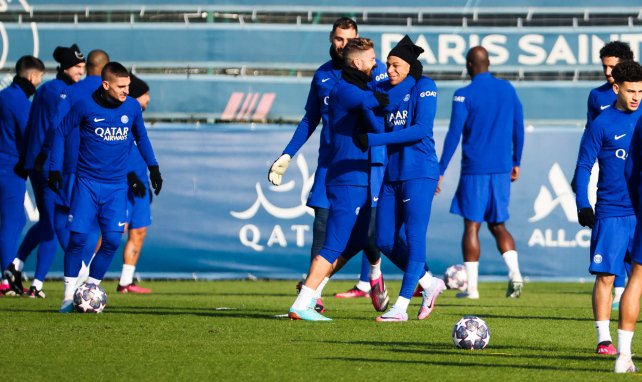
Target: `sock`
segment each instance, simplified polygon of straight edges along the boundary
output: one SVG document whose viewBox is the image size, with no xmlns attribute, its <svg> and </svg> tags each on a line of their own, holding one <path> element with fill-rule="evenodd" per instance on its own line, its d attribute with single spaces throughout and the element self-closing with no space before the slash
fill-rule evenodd
<svg viewBox="0 0 642 382">
<path fill-rule="evenodd" d="M 467 292 L 476 292 L 478 289 L 478 268 L 479 262 L 465 262 L 464 264 L 466 269 L 468 281 Z"/>
<path fill-rule="evenodd" d="M 618 329 L 618 353 L 626 355 L 631 356 L 631 347 L 632 339 L 634 332 L 632 331 L 627 331 Z"/>
<path fill-rule="evenodd" d="M 4 279 L 2 279 L 0 283 L 0 284 L 5 285 L 9 285 L 8 280 Z"/>
<path fill-rule="evenodd" d="M 64 296 L 63 300 L 72 300 L 75 292 L 76 288 L 77 277 L 64 277 L 64 281 L 65 287 L 64 292 Z"/>
<path fill-rule="evenodd" d="M 614 295 L 613 302 L 617 303 L 621 301 L 620 300 L 625 288 L 623 287 L 615 287 L 614 290 Z"/>
<path fill-rule="evenodd" d="M 426 272 L 423 277 L 420 278 L 418 283 L 424 291 L 428 290 L 431 288 L 433 281 L 433 276 L 431 272 Z"/>
<path fill-rule="evenodd" d="M 512 281 L 522 281 L 522 277 L 521 273 L 519 269 L 518 258 L 518 254 L 516 250 L 511 250 L 501 254 L 508 268 L 509 272 L 509 279 Z"/>
<path fill-rule="evenodd" d="M 43 286 L 43 282 L 41 280 L 35 279 L 34 279 L 32 283 L 32 286 L 36 288 L 38 290 L 42 290 Z"/>
<path fill-rule="evenodd" d="M 597 331 L 597 340 L 598 344 L 605 341 L 609 341 L 612 342 L 612 339 L 610 333 L 610 320 L 605 320 L 601 321 L 595 321 L 595 323 Z"/>
<path fill-rule="evenodd" d="M 81 268 L 78 275 L 78 283 L 80 284 L 84 283 L 87 279 L 89 274 L 89 269 L 88 265 L 86 265 L 84 261 L 81 264 Z"/>
<path fill-rule="evenodd" d="M 315 295 L 316 291 L 304 285 L 303 285 L 296 299 L 291 308 L 294 309 L 301 310 L 305 309 L 309 307 L 311 302 Z"/>
<path fill-rule="evenodd" d="M 102 280 L 91 277 L 88 277 L 87 282 L 89 284 L 91 284 L 100 285 L 100 284 Z"/>
<path fill-rule="evenodd" d="M 381 260 L 380 260 L 374 265 L 370 264 L 370 272 L 369 276 L 370 280 L 377 280 L 380 276 L 381 278 Z"/>
<path fill-rule="evenodd" d="M 408 307 L 409 305 L 410 299 L 409 299 L 399 296 L 392 309 L 396 309 L 403 312 L 407 312 Z"/>
<path fill-rule="evenodd" d="M 121 275 L 119 283 L 120 286 L 127 286 L 133 283 L 133 279 L 134 274 L 136 267 L 137 266 L 133 265 L 123 264 Z"/>
<path fill-rule="evenodd" d="M 327 283 L 328 283 L 329 279 L 328 277 L 325 277 L 317 288 L 315 292 L 315 297 L 317 298 L 321 298 L 323 290 Z"/>
<path fill-rule="evenodd" d="M 23 272 L 22 271 L 24 267 L 24 262 L 18 258 L 16 257 L 13 261 L 12 263 L 14 264 L 16 271 L 21 272 Z"/>
<path fill-rule="evenodd" d="M 371 289 L 369 282 L 368 282 L 360 280 L 359 281 L 356 286 L 357 288 L 358 289 L 364 292 L 369 292 Z"/>
</svg>

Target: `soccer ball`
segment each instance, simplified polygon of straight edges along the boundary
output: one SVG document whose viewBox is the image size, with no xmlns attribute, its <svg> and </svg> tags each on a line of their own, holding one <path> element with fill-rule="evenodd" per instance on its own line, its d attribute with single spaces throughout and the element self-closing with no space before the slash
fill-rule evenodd
<svg viewBox="0 0 642 382">
<path fill-rule="evenodd" d="M 452 339 L 454 344 L 459 348 L 473 350 L 480 350 L 484 348 L 488 345 L 490 338 L 490 331 L 485 321 L 475 316 L 465 316 L 458 321 L 455 325 L 452 332 Z"/>
<path fill-rule="evenodd" d="M 447 288 L 450 289 L 457 289 L 465 291 L 467 287 L 467 275 L 465 267 L 463 264 L 451 265 L 453 266 L 448 267 L 444 274 L 443 278 Z"/>
<path fill-rule="evenodd" d="M 88 283 L 84 283 L 75 291 L 73 299 L 73 305 L 76 312 L 83 313 L 101 313 L 107 304 L 107 296 L 103 288 L 99 285 Z"/>
</svg>

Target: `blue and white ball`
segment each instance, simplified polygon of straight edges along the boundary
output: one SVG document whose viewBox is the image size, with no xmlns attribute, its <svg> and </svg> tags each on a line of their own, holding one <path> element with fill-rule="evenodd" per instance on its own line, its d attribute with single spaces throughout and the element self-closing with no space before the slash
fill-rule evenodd
<svg viewBox="0 0 642 382">
<path fill-rule="evenodd" d="M 86 283 L 78 287 L 74 295 L 73 304 L 75 311 L 82 313 L 101 313 L 104 309 L 107 303 L 107 295 L 103 288 L 99 285 L 90 283 Z"/>
<path fill-rule="evenodd" d="M 458 321 L 455 325 L 452 332 L 452 339 L 454 344 L 459 348 L 473 350 L 480 350 L 485 348 L 488 344 L 490 340 L 490 331 L 485 321 L 478 317 L 474 316 L 465 316 Z"/>
<path fill-rule="evenodd" d="M 444 274 L 443 278 L 447 288 L 450 289 L 456 289 L 464 291 L 467 289 L 467 273 L 464 265 L 460 264 L 456 264 L 458 265 L 453 265 L 447 268 Z"/>
</svg>

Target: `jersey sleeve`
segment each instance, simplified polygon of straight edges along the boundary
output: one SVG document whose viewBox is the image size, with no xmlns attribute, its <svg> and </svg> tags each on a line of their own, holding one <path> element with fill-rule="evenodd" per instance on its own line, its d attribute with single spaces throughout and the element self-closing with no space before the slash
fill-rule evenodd
<svg viewBox="0 0 642 382">
<path fill-rule="evenodd" d="M 590 125 L 595 118 L 599 115 L 600 111 L 598 108 L 597 103 L 595 99 L 594 91 L 592 90 L 589 94 L 587 101 L 587 121 L 585 127 L 586 128 Z"/>
<path fill-rule="evenodd" d="M 432 130 L 437 104 L 437 89 L 434 82 L 428 79 L 419 81 L 413 94 L 415 103 L 414 111 L 409 126 L 403 129 L 398 130 L 381 134 L 369 134 L 369 140 L 372 146 L 396 144 L 401 144 L 419 141 L 429 135 Z"/>
<path fill-rule="evenodd" d="M 449 127 L 445 138 L 441 157 L 439 163 L 440 175 L 443 175 L 458 145 L 468 116 L 468 109 L 466 103 L 466 96 L 458 91 L 456 91 L 453 98 L 451 116 Z"/>
<path fill-rule="evenodd" d="M 298 125 L 290 141 L 283 151 L 283 154 L 287 154 L 293 157 L 307 141 L 316 129 L 321 119 L 321 103 L 323 100 L 319 99 L 319 90 L 316 84 L 315 78 L 313 78 L 310 88 L 305 108 L 306 113 Z"/>
<path fill-rule="evenodd" d="M 138 146 L 140 153 L 148 167 L 153 166 L 158 166 L 151 143 L 148 137 L 144 122 L 142 115 L 142 111 L 139 109 L 134 109 L 136 110 L 133 121 L 132 127 L 134 138 Z"/>
<path fill-rule="evenodd" d="M 523 108 L 518 96 L 515 90 L 513 89 L 514 98 L 514 102 L 513 139 L 513 166 L 516 167 L 520 166 L 523 149 L 524 139 L 524 125 Z"/>
<path fill-rule="evenodd" d="M 640 163 L 642 154 L 640 151 L 642 148 L 642 124 L 638 122 L 634 131 L 629 150 L 629 154 L 625 163 L 625 177 L 630 199 L 637 216 L 639 210 L 640 180 Z"/>
<path fill-rule="evenodd" d="M 602 145 L 603 131 L 600 123 L 592 123 L 589 127 L 585 129 L 581 139 L 577 162 L 575 171 L 577 188 L 576 193 L 576 204 L 578 209 L 591 207 L 588 196 L 588 186 L 590 179 L 591 171 L 595 162 Z"/>
<path fill-rule="evenodd" d="M 42 152 L 49 152 L 49 170 L 62 171 L 64 160 L 65 139 L 66 140 L 73 128 L 78 128 L 81 121 L 81 112 L 76 108 L 72 108 L 55 128 L 50 129 L 45 138 L 45 142 L 42 147 Z"/>
</svg>

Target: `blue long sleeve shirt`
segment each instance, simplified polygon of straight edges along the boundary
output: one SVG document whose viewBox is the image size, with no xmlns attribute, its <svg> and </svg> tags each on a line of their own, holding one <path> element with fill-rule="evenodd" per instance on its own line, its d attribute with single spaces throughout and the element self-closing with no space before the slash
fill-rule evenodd
<svg viewBox="0 0 642 382">
<path fill-rule="evenodd" d="M 329 107 L 328 102 L 331 91 L 341 78 L 341 69 L 334 66 L 331 59 L 317 69 L 312 80 L 305 108 L 305 114 L 296 129 L 290 141 L 282 153 L 293 157 L 314 133 L 320 121 L 322 122 L 322 128 L 320 134 L 319 152 L 314 187 L 308 201 L 308 206 L 328 208 L 329 204 L 325 195 L 325 190 L 323 186 L 326 182 L 326 175 L 331 159 L 330 137 L 329 124 Z M 373 83 L 379 83 L 387 79 L 386 65 L 377 60 L 377 65 L 373 70 Z"/>
<path fill-rule="evenodd" d="M 100 96 L 98 91 L 90 97 L 81 99 L 73 106 L 68 114 L 57 128 L 52 149 L 51 169 L 60 171 L 62 164 L 62 149 L 65 137 L 69 135 L 72 129 L 79 128 L 80 140 L 77 170 L 77 176 L 105 183 L 113 183 L 126 182 L 126 175 L 128 171 L 128 160 L 134 138 L 145 161 L 148 166 L 158 165 L 144 125 L 141 108 L 137 100 L 128 96 L 125 102 L 117 106 L 106 106 L 98 100 Z"/>
<path fill-rule="evenodd" d="M 439 171 L 433 135 L 433 125 L 437 104 L 437 87 L 432 79 L 422 76 L 416 84 L 412 78 L 408 77 L 400 84 L 388 90 L 391 105 L 395 105 L 394 109 L 388 112 L 385 117 L 385 133 L 379 134 L 368 134 L 369 145 L 374 146 L 387 145 L 388 157 L 388 163 L 386 169 L 386 181 L 400 181 L 421 178 L 439 179 Z"/>
<path fill-rule="evenodd" d="M 26 94 L 15 81 L 11 85 L 0 92 L 0 172 L 5 173 L 12 173 L 15 165 L 24 157 L 25 135 L 25 131 L 29 115 L 31 104 Z"/>
<path fill-rule="evenodd" d="M 26 132 L 26 137 L 25 162 L 24 167 L 28 170 L 33 169 L 35 159 L 41 150 L 48 131 L 56 128 L 69 109 L 66 91 L 68 86 L 62 79 L 55 79 L 45 83 L 39 87 L 34 97 L 28 120 Z"/>
<path fill-rule="evenodd" d="M 642 216 L 640 216 L 640 198 L 642 185 L 641 183 L 642 177 L 640 173 L 642 169 L 642 123 L 639 119 L 635 126 L 629 149 L 629 154 L 625 162 L 625 169 L 624 173 L 627 187 L 633 210 L 634 209 L 639 221 L 642 221 Z"/>
<path fill-rule="evenodd" d="M 599 167 L 599 172 L 596 211 L 596 218 L 628 216 L 634 214 L 624 175 L 625 162 L 628 155 L 635 126 L 642 113 L 642 111 L 629 112 L 619 110 L 613 105 L 601 113 L 586 129 L 581 140 L 576 169 L 576 180 L 577 184 L 576 203 L 578 209 L 591 207 L 588 198 L 588 186 L 592 167 L 597 159 Z"/>
<path fill-rule="evenodd" d="M 613 85 L 607 82 L 606 83 L 590 91 L 587 102 L 587 121 L 586 126 L 588 126 L 601 112 L 608 108 L 612 107 L 617 98 L 616 94 L 613 90 Z"/>
<path fill-rule="evenodd" d="M 358 132 L 366 127 L 362 112 L 363 108 L 375 108 L 378 104 L 373 91 L 362 89 L 346 81 L 342 78 L 332 90 L 329 99 L 329 122 L 330 142 L 329 149 L 330 159 L 326 176 L 326 185 L 340 185 L 369 186 L 370 164 L 369 150 L 363 150 L 356 145 L 355 138 Z"/>
<path fill-rule="evenodd" d="M 513 86 L 507 81 L 495 78 L 487 72 L 475 76 L 470 84 L 456 91 L 453 98 L 450 124 L 444 143 L 443 150 L 439 164 L 441 176 L 443 175 L 462 137 L 462 153 L 461 174 L 486 174 L 511 172 L 512 168 L 520 165 L 524 139 L 523 112 L 521 103 Z"/>
</svg>

